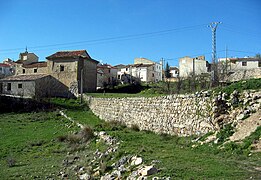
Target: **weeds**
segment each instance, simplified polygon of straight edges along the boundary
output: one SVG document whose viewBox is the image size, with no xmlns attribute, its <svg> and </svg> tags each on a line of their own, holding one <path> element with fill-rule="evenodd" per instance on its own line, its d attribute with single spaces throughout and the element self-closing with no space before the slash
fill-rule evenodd
<svg viewBox="0 0 261 180">
<path fill-rule="evenodd" d="M 8 157 L 6 160 L 8 167 L 14 167 L 16 164 L 16 160 L 12 157 Z"/>
<path fill-rule="evenodd" d="M 226 125 L 225 124 L 224 128 L 220 130 L 221 131 L 217 133 L 216 137 L 218 138 L 218 142 L 221 143 L 225 142 L 226 141 L 228 137 L 232 136 L 234 133 L 234 128 L 233 128 L 231 123 L 230 123 Z"/>
</svg>

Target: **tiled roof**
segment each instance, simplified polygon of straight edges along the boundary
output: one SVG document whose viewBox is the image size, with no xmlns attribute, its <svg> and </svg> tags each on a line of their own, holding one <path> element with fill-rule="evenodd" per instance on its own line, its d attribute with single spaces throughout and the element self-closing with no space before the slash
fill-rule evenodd
<svg viewBox="0 0 261 180">
<path fill-rule="evenodd" d="M 180 70 L 176 67 L 172 67 L 168 68 L 171 70 L 175 70 L 179 71 Z"/>
<path fill-rule="evenodd" d="M 97 68 L 102 68 L 105 69 L 103 68 L 113 69 L 117 69 L 117 68 L 111 65 L 107 64 L 99 64 L 98 63 Z"/>
<path fill-rule="evenodd" d="M 261 59 L 253 57 L 249 57 L 245 58 L 230 58 L 230 61 L 260 61 Z"/>
<path fill-rule="evenodd" d="M 75 50 L 73 51 L 59 51 L 45 58 L 48 58 L 46 59 L 61 58 L 65 58 L 72 57 L 70 58 L 81 57 L 85 57 L 91 59 L 91 58 L 86 51 L 87 50 Z M 86 55 L 87 53 L 87 57 Z"/>
<path fill-rule="evenodd" d="M 23 60 L 18 60 L 14 63 L 23 64 Z"/>
<path fill-rule="evenodd" d="M 0 67 L 11 67 L 11 65 L 2 63 L 0 63 Z"/>
<path fill-rule="evenodd" d="M 32 75 L 25 75 L 9 76 L 5 78 L 1 79 L 0 80 L 1 81 L 31 81 L 45 77 L 49 76 L 51 75 L 43 74 L 36 74 Z"/>
<path fill-rule="evenodd" d="M 42 67 L 47 67 L 47 62 L 36 62 L 34 63 L 29 64 L 25 64 L 21 67 L 28 68 L 32 68 L 39 67 L 37 68 Z"/>
<path fill-rule="evenodd" d="M 125 66 L 126 67 L 149 67 L 155 65 L 153 64 L 132 64 Z"/>
</svg>

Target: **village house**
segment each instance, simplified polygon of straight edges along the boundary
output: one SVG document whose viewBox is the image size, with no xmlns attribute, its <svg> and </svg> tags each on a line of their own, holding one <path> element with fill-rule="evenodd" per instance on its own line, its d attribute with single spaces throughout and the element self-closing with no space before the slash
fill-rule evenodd
<svg viewBox="0 0 261 180">
<path fill-rule="evenodd" d="M 168 81 L 174 82 L 178 81 L 179 74 L 179 70 L 178 67 L 173 67 L 175 66 L 169 68 L 170 72 L 170 76 L 172 77 L 168 78 Z"/>
<path fill-rule="evenodd" d="M 23 53 L 21 53 L 19 54 L 19 58 L 15 63 L 15 75 L 20 75 L 25 74 L 23 75 L 37 74 L 41 73 L 42 74 L 46 74 L 47 72 L 47 63 L 45 62 L 39 62 L 39 59 L 37 55 L 33 53 L 29 53 L 27 50 Z"/>
<path fill-rule="evenodd" d="M 205 56 L 199 56 L 194 58 L 188 57 L 190 56 L 186 56 L 184 57 L 179 59 L 179 76 L 185 78 L 191 77 L 193 74 L 194 72 L 194 75 L 198 75 L 205 74 L 210 72 L 210 65 L 207 60 L 206 62 Z"/>
<path fill-rule="evenodd" d="M 76 96 L 82 92 L 91 92 L 96 90 L 97 74 L 97 65 L 98 61 L 92 59 L 89 55 L 86 50 L 78 50 L 76 51 L 60 51 L 53 54 L 47 57 L 46 56 L 47 62 L 38 62 L 38 57 L 33 53 L 28 53 L 27 51 L 24 53 L 20 53 L 18 62 L 16 60 L 16 75 L 9 78 L 5 78 L 0 81 L 2 85 L 1 90 L 2 94 L 6 95 L 10 95 L 28 97 L 33 97 L 46 95 L 47 96 L 52 96 L 69 97 Z M 49 87 L 48 92 L 46 88 L 46 87 Z M 27 93 L 32 90 L 32 93 Z"/>
<path fill-rule="evenodd" d="M 118 80 L 127 81 L 125 80 L 131 78 L 135 79 L 138 79 L 143 82 L 155 82 L 162 81 L 162 63 L 157 63 L 145 58 L 135 58 L 134 60 L 134 64 L 132 64 L 121 67 L 119 71 L 118 72 Z"/>
<path fill-rule="evenodd" d="M 10 76 L 1 80 L 2 85 L 1 88 L 0 92 L 5 95 L 10 96 L 16 97 L 31 98 L 35 98 L 48 97 L 52 95 L 52 90 L 54 85 L 57 85 L 57 83 L 50 75 L 44 74 L 35 74 L 31 75 L 24 75 Z"/>
<path fill-rule="evenodd" d="M 247 70 L 252 69 L 261 68 L 261 60 L 260 58 L 252 57 L 245 57 L 243 58 L 220 58 L 218 59 L 220 67 L 222 71 L 226 70 L 228 72 L 233 72 L 239 70 Z"/>
<path fill-rule="evenodd" d="M 106 87 L 108 85 L 116 85 L 117 81 L 117 73 L 118 69 L 117 68 L 112 66 L 108 64 L 103 64 L 99 63 L 97 66 L 97 89 L 100 89 Z"/>
<path fill-rule="evenodd" d="M 13 69 L 11 65 L 10 64 L 0 63 L 0 79 L 6 77 L 7 76 L 11 76 L 13 73 Z"/>
</svg>

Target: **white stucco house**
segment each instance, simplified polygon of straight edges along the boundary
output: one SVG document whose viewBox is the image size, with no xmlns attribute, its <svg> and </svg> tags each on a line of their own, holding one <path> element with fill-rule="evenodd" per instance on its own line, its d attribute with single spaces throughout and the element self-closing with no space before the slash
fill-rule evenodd
<svg viewBox="0 0 261 180">
<path fill-rule="evenodd" d="M 252 57 L 245 57 L 243 58 L 219 58 L 218 60 L 219 62 L 224 68 L 227 67 L 227 71 L 232 72 L 239 70 L 246 70 L 258 68 L 261 68 L 261 60 L 260 58 Z"/>
<path fill-rule="evenodd" d="M 148 59 L 144 58 L 135 58 L 134 60 L 134 64 L 127 65 L 123 66 L 115 66 L 118 67 L 117 77 L 119 81 L 120 80 L 125 79 L 122 77 L 128 77 L 137 79 L 141 81 L 142 82 L 155 82 L 162 81 L 162 63 L 157 63 Z"/>
</svg>

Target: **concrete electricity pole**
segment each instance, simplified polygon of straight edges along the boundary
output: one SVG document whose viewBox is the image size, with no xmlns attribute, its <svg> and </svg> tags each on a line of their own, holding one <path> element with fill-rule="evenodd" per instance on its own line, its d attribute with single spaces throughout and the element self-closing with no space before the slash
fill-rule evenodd
<svg viewBox="0 0 261 180">
<path fill-rule="evenodd" d="M 212 79 L 211 86 L 217 86 L 219 81 L 218 74 L 218 70 L 216 54 L 216 30 L 218 26 L 218 24 L 221 24 L 221 22 L 213 22 L 207 27 L 210 27 L 212 31 L 212 67 L 211 69 L 213 74 L 212 75 Z"/>
</svg>

